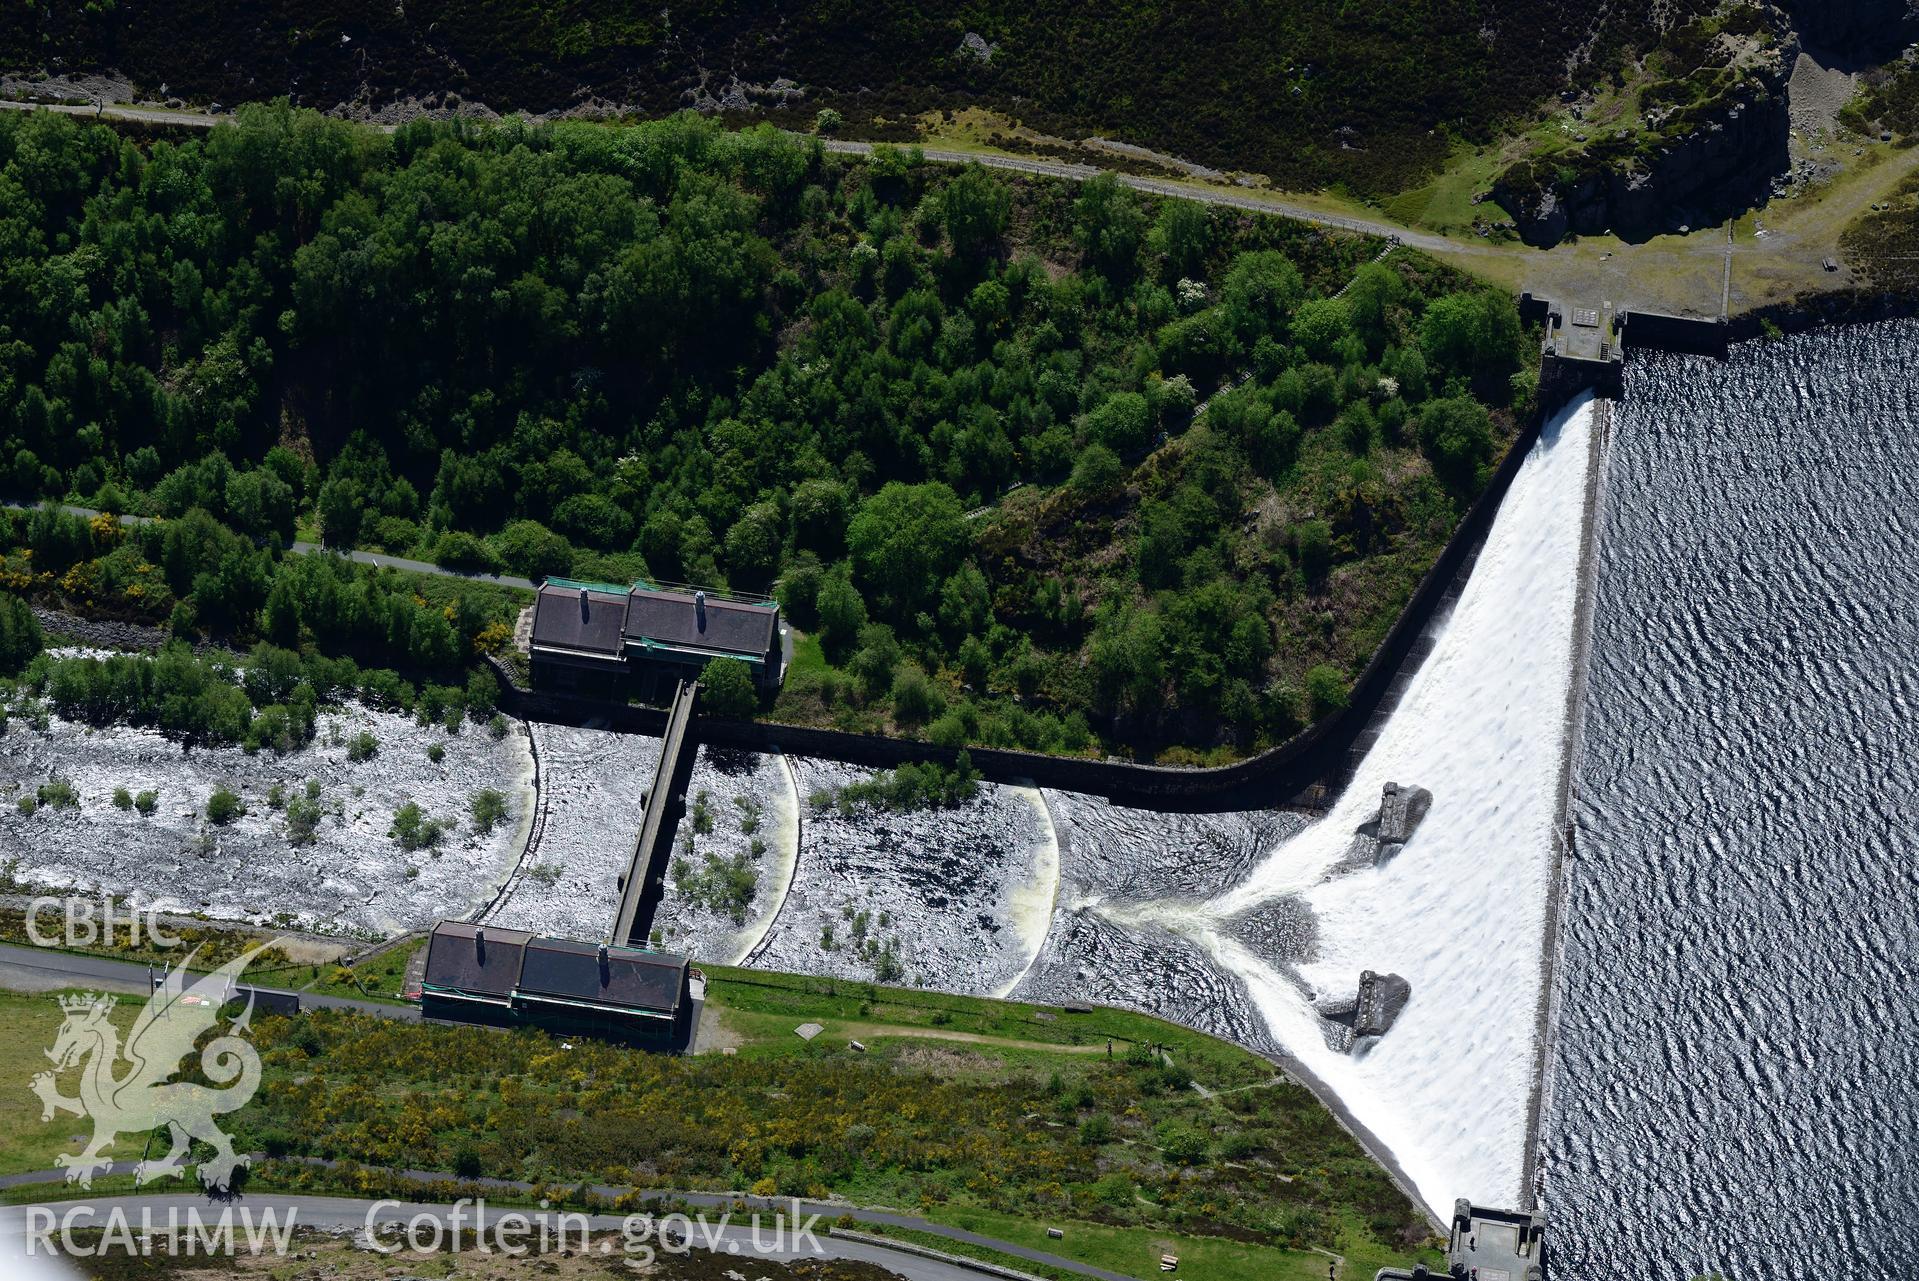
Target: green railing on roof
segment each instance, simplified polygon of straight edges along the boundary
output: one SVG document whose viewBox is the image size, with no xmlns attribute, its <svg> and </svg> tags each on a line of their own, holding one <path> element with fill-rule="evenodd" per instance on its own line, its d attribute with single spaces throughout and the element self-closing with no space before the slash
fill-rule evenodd
<svg viewBox="0 0 1919 1281">
<path fill-rule="evenodd" d="M 589 590 L 625 596 L 633 587 L 647 587 L 646 583 L 639 581 L 625 586 L 601 582 L 579 580 L 550 576 L 544 580 L 544 584 L 572 590 Z"/>
<path fill-rule="evenodd" d="M 774 597 L 762 594 L 667 581 L 649 582 L 643 580 L 635 582 L 635 587 L 690 596 L 698 592 L 704 592 L 709 600 L 771 609 L 778 603 Z"/>
<path fill-rule="evenodd" d="M 572 590 L 583 589 L 623 595 L 634 589 L 674 593 L 690 596 L 703 591 L 709 600 L 766 608 L 777 608 L 776 598 L 767 595 L 672 582 L 650 582 L 644 579 L 636 579 L 628 585 L 573 579 L 549 575 L 544 581 L 545 584 Z"/>
<path fill-rule="evenodd" d="M 724 651 L 714 648 L 677 644 L 642 635 L 625 637 L 625 646 L 629 649 L 638 649 L 650 655 L 658 651 L 699 657 L 704 660 L 716 657 L 732 657 L 749 664 L 763 665 L 766 661 L 764 656 L 742 652 Z"/>
</svg>

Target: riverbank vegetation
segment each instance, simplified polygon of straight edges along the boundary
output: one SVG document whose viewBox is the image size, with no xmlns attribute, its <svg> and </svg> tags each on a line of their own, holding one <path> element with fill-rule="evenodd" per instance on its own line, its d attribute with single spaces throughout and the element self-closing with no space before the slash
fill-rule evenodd
<svg viewBox="0 0 1919 1281">
<path fill-rule="evenodd" d="M 299 653 L 261 642 L 245 657 L 203 656 L 176 639 L 154 654 L 40 654 L 27 663 L 14 681 L 0 680 L 0 697 L 12 695 L 19 710 L 32 713 L 32 700 L 41 700 L 61 717 L 98 727 L 115 724 L 150 725 L 189 743 L 216 746 L 241 743 L 250 751 L 291 752 L 312 740 L 318 709 L 350 695 L 376 706 L 412 711 L 418 720 L 457 734 L 468 719 L 486 723 L 493 732 L 497 686 L 490 674 L 478 669 L 466 686 L 427 684 L 418 687 L 389 668 L 361 668 L 350 659 Z M 368 759 L 378 751 L 378 742 L 365 732 L 349 749 L 351 759 Z"/>
<path fill-rule="evenodd" d="M 405 580 L 272 549 L 309 524 L 335 545 L 374 546 L 539 574 L 688 581 L 778 595 L 807 639 L 774 716 L 965 742 L 1184 757 L 1244 751 L 1282 738 L 1338 703 L 1530 406 L 1528 354 L 1512 304 L 1417 256 L 1278 219 L 1141 197 L 1106 178 L 1078 185 L 927 166 L 906 150 L 855 163 L 765 129 L 734 135 L 690 116 L 637 127 L 411 124 L 390 137 L 284 108 L 258 108 L 201 139 L 137 143 L 104 127 L 45 117 L 0 118 L 0 182 L 12 184 L 1 254 L 1 483 L 14 493 L 166 518 L 133 528 L 42 513 L 12 520 L 7 583 L 47 597 L 235 638 L 445 670 L 509 641 L 507 605 L 453 579 L 444 604 Z"/>
<path fill-rule="evenodd" d="M 815 814 L 835 809 L 847 816 L 864 806 L 887 811 L 899 812 L 956 807 L 975 796 L 980 775 L 963 748 L 952 765 L 935 762 L 909 762 L 855 782 L 814 791 L 807 801 Z"/>
</svg>

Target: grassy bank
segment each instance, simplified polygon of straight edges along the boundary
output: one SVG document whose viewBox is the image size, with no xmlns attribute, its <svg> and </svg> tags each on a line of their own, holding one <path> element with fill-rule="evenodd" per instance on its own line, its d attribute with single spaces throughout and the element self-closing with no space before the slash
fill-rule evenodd
<svg viewBox="0 0 1919 1281">
<path fill-rule="evenodd" d="M 1046 1225 L 1067 1225 L 1065 1253 L 1145 1277 L 1162 1249 L 1223 1268 L 1257 1267 L 1260 1274 L 1309 1276 L 1330 1250 L 1355 1259 L 1402 1257 L 1426 1235 L 1422 1218 L 1314 1099 L 1252 1055 L 1164 1023 L 1108 1010 L 1073 1016 L 1058 1010 L 716 970 L 708 1007 L 733 1051 L 677 1060 L 527 1033 L 412 1025 L 336 1013 L 255 1021 L 266 1077 L 255 1102 L 234 1116 L 230 1131 L 244 1149 L 572 1185 L 581 1182 L 829 1197 L 906 1209 L 942 1222 L 1049 1249 Z M 39 1123 L 39 1103 L 25 1088 L 60 1021 L 51 999 L 0 993 L 0 1074 L 0 1171 L 43 1169 L 87 1127 L 69 1118 Z M 369 1171 L 283 1170 L 278 1177 L 295 1186 L 360 1192 L 400 1186 Z M 792 1033 L 800 1020 L 826 1022 L 827 1032 L 809 1044 Z M 125 1028 L 138 1000 L 125 997 L 112 1017 Z"/>
</svg>

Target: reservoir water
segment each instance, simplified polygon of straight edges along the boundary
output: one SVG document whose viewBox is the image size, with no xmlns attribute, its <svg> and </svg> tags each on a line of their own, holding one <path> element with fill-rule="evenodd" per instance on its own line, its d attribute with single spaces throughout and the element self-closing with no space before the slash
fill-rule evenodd
<svg viewBox="0 0 1919 1281">
<path fill-rule="evenodd" d="M 1661 355 L 1634 360 L 1615 419 L 1598 527 L 1597 601 L 1573 805 L 1577 853 L 1568 866 L 1559 1011 L 1541 1181 L 1562 1277 L 1908 1277 L 1919 1253 L 1919 881 L 1915 872 L 1919 665 L 1919 322 L 1891 322 L 1738 346 L 1727 363 Z"/>
</svg>

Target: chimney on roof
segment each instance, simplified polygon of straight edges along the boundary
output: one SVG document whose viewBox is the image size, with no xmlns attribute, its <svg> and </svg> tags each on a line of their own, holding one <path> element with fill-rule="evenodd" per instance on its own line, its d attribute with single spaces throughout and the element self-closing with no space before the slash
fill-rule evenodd
<svg viewBox="0 0 1919 1281">
<path fill-rule="evenodd" d="M 583 620 L 587 618 L 589 613 L 590 604 L 589 589 L 582 587 L 579 591 L 580 612 Z"/>
<path fill-rule="evenodd" d="M 703 590 L 696 590 L 695 594 L 696 616 L 696 624 L 697 630 L 703 633 L 706 625 L 706 598 Z"/>
<path fill-rule="evenodd" d="M 485 961 L 485 953 L 486 937 L 483 929 L 476 929 L 474 936 L 476 948 L 476 955 L 482 965 Z"/>
</svg>

